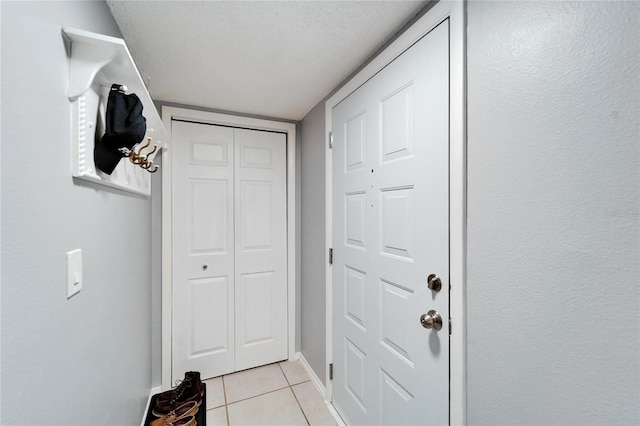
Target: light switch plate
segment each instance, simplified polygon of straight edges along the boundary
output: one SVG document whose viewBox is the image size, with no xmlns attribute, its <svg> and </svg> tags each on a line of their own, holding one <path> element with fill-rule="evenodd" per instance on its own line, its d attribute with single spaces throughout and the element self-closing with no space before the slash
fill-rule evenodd
<svg viewBox="0 0 640 426">
<path fill-rule="evenodd" d="M 82 251 L 78 249 L 66 253 L 67 267 L 67 298 L 70 298 L 82 289 Z"/>
</svg>

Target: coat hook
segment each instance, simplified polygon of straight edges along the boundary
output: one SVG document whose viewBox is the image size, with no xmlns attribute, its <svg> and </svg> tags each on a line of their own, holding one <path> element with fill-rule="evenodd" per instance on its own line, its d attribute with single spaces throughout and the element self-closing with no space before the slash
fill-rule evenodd
<svg viewBox="0 0 640 426">
<path fill-rule="evenodd" d="M 144 158 L 140 158 L 142 157 L 137 153 L 134 151 L 132 151 L 129 157 L 130 162 L 136 165 L 139 165 L 142 161 L 146 160 Z"/>
<path fill-rule="evenodd" d="M 151 138 L 148 138 L 146 144 L 137 150 L 137 155 L 140 156 L 142 151 L 143 150 L 147 148 L 151 143 Z"/>
<path fill-rule="evenodd" d="M 158 148 L 158 145 L 154 144 L 152 150 L 147 154 L 143 154 L 143 150 L 147 149 L 151 144 L 151 138 L 147 138 L 147 143 L 136 150 L 130 150 L 126 148 L 120 148 L 119 151 L 123 153 L 127 157 L 128 157 L 131 163 L 136 165 L 149 172 L 152 173 L 156 172 L 160 166 L 154 165 L 153 160 L 148 160 L 148 157 L 156 152 Z"/>
<path fill-rule="evenodd" d="M 148 157 L 155 153 L 158 148 L 158 145 L 155 145 L 154 143 L 152 151 L 147 154 L 146 153 L 146 157 Z"/>
</svg>

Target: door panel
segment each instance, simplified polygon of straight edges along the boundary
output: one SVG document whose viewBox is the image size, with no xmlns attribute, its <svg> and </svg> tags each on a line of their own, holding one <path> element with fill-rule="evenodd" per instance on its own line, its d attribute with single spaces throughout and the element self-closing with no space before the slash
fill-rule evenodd
<svg viewBox="0 0 640 426">
<path fill-rule="evenodd" d="M 230 372 L 234 369 L 234 259 L 233 162 L 233 129 L 199 124 L 174 121 L 172 126 L 173 140 L 172 190 L 173 196 L 173 264 L 172 381 L 181 379 L 185 371 L 200 371 L 205 378 Z"/>
<path fill-rule="evenodd" d="M 272 309 L 273 302 L 274 284 L 273 280 L 274 276 L 273 271 L 247 274 L 240 275 L 238 294 L 238 312 L 245 312 L 242 333 L 244 337 L 239 344 L 246 347 L 260 344 L 269 343 L 275 340 L 277 333 L 274 326 L 274 320 L 270 317 L 263 317 L 265 312 L 270 313 Z"/>
<path fill-rule="evenodd" d="M 272 197 L 273 183 L 269 182 L 253 180 L 242 180 L 239 182 L 240 200 L 240 209 L 239 228 L 240 236 L 239 240 L 241 245 L 238 248 L 240 252 L 245 253 L 258 250 L 273 250 L 273 241 L 270 212 L 272 211 Z"/>
<path fill-rule="evenodd" d="M 207 378 L 286 359 L 287 355 L 286 198 L 286 138 L 284 134 L 176 121 L 172 124 L 173 174 L 173 289 L 172 372 L 173 380 L 181 379 L 185 371 L 196 370 Z"/>
<path fill-rule="evenodd" d="M 334 139 L 333 158 L 333 239 L 334 243 L 333 284 L 333 359 L 334 365 L 333 404 L 350 425 L 392 424 L 448 424 L 449 398 L 449 348 L 447 326 L 438 332 L 421 327 L 420 316 L 432 309 L 438 311 L 446 323 L 449 317 L 448 270 L 448 92 L 448 21 L 445 21 L 334 108 L 332 114 Z M 427 276 L 433 272 L 443 280 L 443 290 L 437 293 L 427 289 Z"/>
<path fill-rule="evenodd" d="M 224 276 L 223 277 L 209 278 L 189 280 L 189 311 L 192 316 L 192 320 L 188 322 L 190 328 L 189 333 L 189 353 L 193 356 L 211 355 L 217 352 L 222 352 L 230 350 L 228 344 L 229 338 L 227 329 L 223 327 L 211 327 L 210 324 L 224 324 L 228 317 L 226 299 L 225 295 L 229 292 L 229 282 Z"/>
<path fill-rule="evenodd" d="M 381 162 L 385 163 L 405 157 L 413 155 L 414 135 L 414 87 L 413 83 L 389 95 L 380 101 L 380 132 Z"/>
<path fill-rule="evenodd" d="M 191 204 L 192 222 L 189 230 L 192 253 L 216 252 L 221 253 L 227 252 L 229 222 L 227 200 L 227 195 L 229 191 L 227 180 L 197 179 L 190 179 L 189 184 L 189 200 Z"/>
<path fill-rule="evenodd" d="M 236 314 L 236 369 L 240 370 L 280 360 L 287 359 L 287 313 L 286 252 L 286 135 L 279 133 L 252 131 L 244 129 L 235 129 L 235 157 L 236 253 L 236 289 L 237 293 Z"/>
</svg>

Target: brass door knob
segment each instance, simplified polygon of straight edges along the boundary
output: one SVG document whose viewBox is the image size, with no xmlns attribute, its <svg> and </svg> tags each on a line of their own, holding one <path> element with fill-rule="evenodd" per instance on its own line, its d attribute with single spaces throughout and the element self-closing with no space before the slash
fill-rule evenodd
<svg viewBox="0 0 640 426">
<path fill-rule="evenodd" d="M 420 318 L 420 321 L 423 327 L 429 329 L 433 329 L 437 331 L 441 329 L 443 324 L 441 315 L 435 310 L 430 310 L 427 314 L 423 314 Z"/>
</svg>

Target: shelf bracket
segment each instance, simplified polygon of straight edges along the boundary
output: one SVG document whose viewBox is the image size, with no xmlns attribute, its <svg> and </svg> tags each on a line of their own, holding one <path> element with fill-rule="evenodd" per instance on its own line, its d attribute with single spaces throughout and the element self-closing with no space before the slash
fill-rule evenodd
<svg viewBox="0 0 640 426">
<path fill-rule="evenodd" d="M 80 31 L 73 31 L 69 29 L 62 29 L 69 58 L 69 98 L 72 102 L 77 99 L 89 89 L 93 83 L 97 75 L 104 67 L 115 59 L 117 55 L 117 49 L 114 44 L 107 44 L 102 40 L 90 38 L 82 35 Z"/>
</svg>

